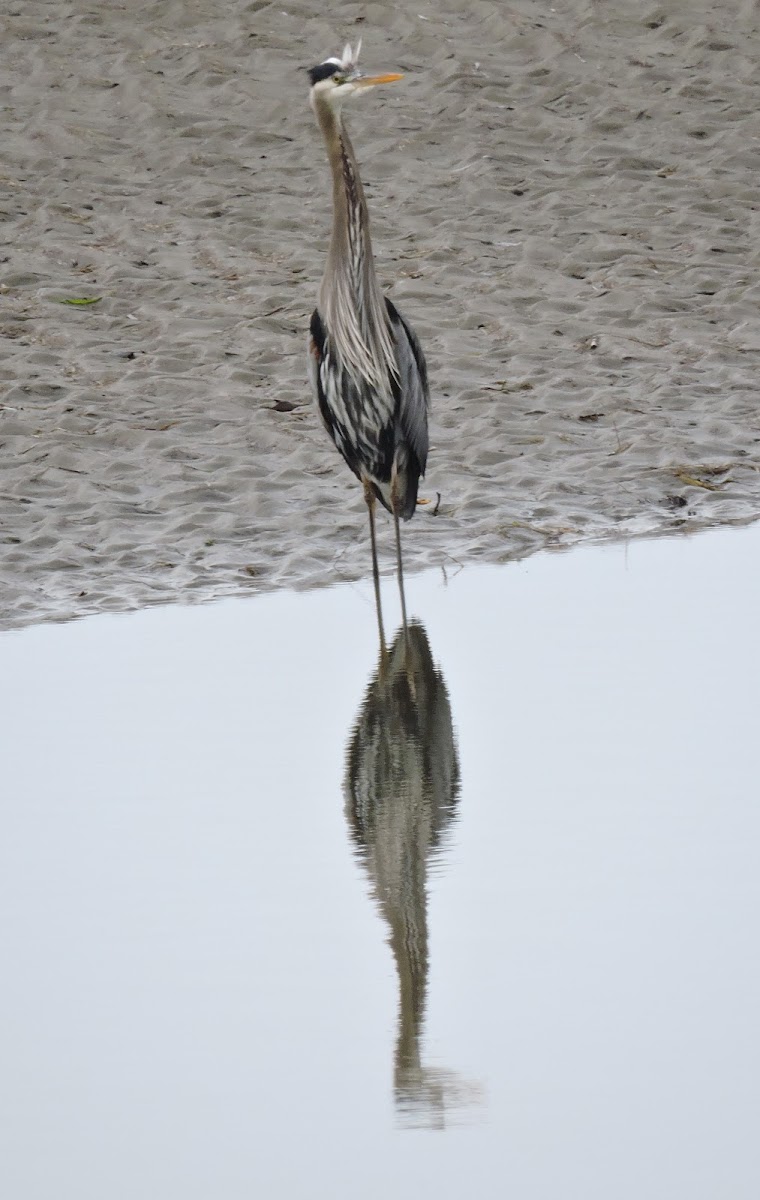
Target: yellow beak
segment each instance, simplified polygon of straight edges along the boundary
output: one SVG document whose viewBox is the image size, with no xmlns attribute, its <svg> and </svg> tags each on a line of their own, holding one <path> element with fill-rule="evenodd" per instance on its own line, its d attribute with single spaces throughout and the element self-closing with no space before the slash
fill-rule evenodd
<svg viewBox="0 0 760 1200">
<path fill-rule="evenodd" d="M 361 77 L 355 81 L 355 85 L 359 87 L 368 87 L 376 85 L 394 82 L 402 79 L 404 75 L 397 73 L 389 73 L 370 77 Z"/>
</svg>

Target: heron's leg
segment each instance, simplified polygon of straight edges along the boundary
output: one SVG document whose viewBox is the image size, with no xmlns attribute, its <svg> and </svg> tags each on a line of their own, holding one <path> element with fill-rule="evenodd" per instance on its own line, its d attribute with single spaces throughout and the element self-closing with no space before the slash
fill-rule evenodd
<svg viewBox="0 0 760 1200">
<path fill-rule="evenodd" d="M 400 526 L 398 513 L 395 510 L 393 514 L 394 519 L 396 547 L 397 567 L 400 596 L 403 627 L 406 634 L 407 629 L 407 621 L 403 572 L 400 531 Z"/>
<path fill-rule="evenodd" d="M 385 656 L 386 650 L 381 604 L 380 581 L 377 554 L 375 524 L 375 495 L 368 481 L 363 480 L 365 500 L 368 510 L 371 542 L 373 577 L 381 655 Z"/>
<path fill-rule="evenodd" d="M 407 620 L 404 585 L 399 516 L 397 494 L 397 476 L 394 468 L 391 484 L 391 500 L 395 531 L 397 570 L 401 607 L 403 628 L 406 637 L 407 629 Z"/>
</svg>

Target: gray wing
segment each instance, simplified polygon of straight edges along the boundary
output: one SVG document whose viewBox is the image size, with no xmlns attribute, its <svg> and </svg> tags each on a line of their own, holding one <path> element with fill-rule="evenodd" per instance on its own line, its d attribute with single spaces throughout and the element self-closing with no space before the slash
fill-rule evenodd
<svg viewBox="0 0 760 1200">
<path fill-rule="evenodd" d="M 429 443 L 428 432 L 429 393 L 426 360 L 418 339 L 411 328 L 387 296 L 385 300 L 395 341 L 399 375 L 398 416 L 405 436 L 419 464 L 420 474 L 424 475 Z"/>
</svg>

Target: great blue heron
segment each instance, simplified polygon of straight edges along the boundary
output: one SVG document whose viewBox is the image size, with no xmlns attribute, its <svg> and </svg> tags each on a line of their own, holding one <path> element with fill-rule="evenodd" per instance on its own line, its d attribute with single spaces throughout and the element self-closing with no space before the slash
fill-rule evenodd
<svg viewBox="0 0 760 1200">
<path fill-rule="evenodd" d="M 415 334 L 391 301 L 382 296 L 375 273 L 367 207 L 357 161 L 342 117 L 343 102 L 376 85 L 401 79 L 399 73 L 363 77 L 357 66 L 360 44 L 353 50 L 347 44 L 341 57 L 331 57 L 310 70 L 310 102 L 324 136 L 333 178 L 333 229 L 324 275 L 310 327 L 309 362 L 311 382 L 326 429 L 351 470 L 362 482 L 369 515 L 374 581 L 381 643 L 383 638 L 374 514 L 376 498 L 392 514 L 395 526 L 397 564 L 404 628 L 406 620 L 399 519 L 409 520 L 415 512 L 419 480 L 425 471 L 428 448 L 427 423 L 429 396 L 425 357 Z"/>
</svg>

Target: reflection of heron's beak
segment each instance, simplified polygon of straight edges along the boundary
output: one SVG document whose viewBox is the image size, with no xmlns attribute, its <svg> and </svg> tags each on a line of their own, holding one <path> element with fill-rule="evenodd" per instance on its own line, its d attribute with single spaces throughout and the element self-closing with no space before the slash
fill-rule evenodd
<svg viewBox="0 0 760 1200">
<path fill-rule="evenodd" d="M 397 73 L 390 73 L 369 77 L 360 77 L 355 82 L 355 87 L 364 88 L 376 85 L 394 82 L 402 79 L 404 75 Z"/>
</svg>

